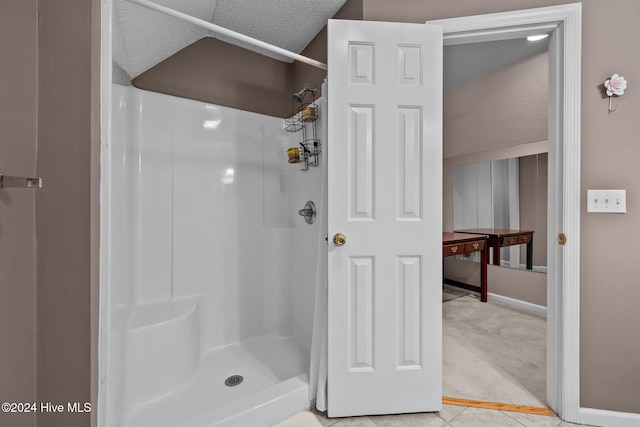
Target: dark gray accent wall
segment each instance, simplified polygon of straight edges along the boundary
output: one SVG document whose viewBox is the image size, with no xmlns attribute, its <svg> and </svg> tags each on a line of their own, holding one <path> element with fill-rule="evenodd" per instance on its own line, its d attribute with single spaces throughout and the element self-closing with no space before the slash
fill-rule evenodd
<svg viewBox="0 0 640 427">
<path fill-rule="evenodd" d="M 36 196 L 37 268 L 37 386 L 36 401 L 65 404 L 69 402 L 94 403 L 91 413 L 57 413 L 37 412 L 37 425 L 50 427 L 83 427 L 94 425 L 96 420 L 98 311 L 97 306 L 98 280 L 99 185 L 100 55 L 100 0 L 38 0 L 38 129 L 37 172 L 46 185 Z"/>
<path fill-rule="evenodd" d="M 36 271 L 35 190 L 7 188 L 0 190 L 0 402 L 34 402 L 36 397 L 35 352 L 35 317 Z M 34 176 L 36 172 L 37 128 L 37 0 L 3 0 L 0 4 L 0 174 L 22 176 Z M 11 413 L 0 412 L 0 425 L 20 427 L 35 427 L 35 414 Z"/>
<path fill-rule="evenodd" d="M 291 114 L 290 101 L 292 93 L 291 84 L 291 65 L 206 36 L 133 79 L 132 84 L 141 89 L 177 96 L 278 117 L 285 117 Z"/>
</svg>

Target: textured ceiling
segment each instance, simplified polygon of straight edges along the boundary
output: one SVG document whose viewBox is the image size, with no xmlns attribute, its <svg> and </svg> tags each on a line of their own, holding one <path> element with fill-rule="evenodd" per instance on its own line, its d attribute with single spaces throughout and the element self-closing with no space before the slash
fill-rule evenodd
<svg viewBox="0 0 640 427">
<path fill-rule="evenodd" d="M 297 53 L 301 52 L 347 0 L 152 0 L 159 4 Z M 114 61 L 133 78 L 201 38 L 212 35 L 209 31 L 198 26 L 133 3 L 128 0 L 114 0 L 113 23 L 113 51 Z M 459 84 L 521 59 L 547 47 L 547 41 L 531 43 L 521 39 L 445 47 L 444 64 L 445 89 Z M 291 61 L 285 58 L 270 54 L 274 58 Z"/>
<path fill-rule="evenodd" d="M 299 54 L 347 0 L 152 0 L 159 4 L 297 53 Z M 152 67 L 187 46 L 203 37 L 212 35 L 208 30 L 124 0 L 114 0 L 113 21 L 113 51 L 114 61 L 132 78 Z M 274 55 L 269 55 L 279 59 L 284 59 Z"/>
</svg>

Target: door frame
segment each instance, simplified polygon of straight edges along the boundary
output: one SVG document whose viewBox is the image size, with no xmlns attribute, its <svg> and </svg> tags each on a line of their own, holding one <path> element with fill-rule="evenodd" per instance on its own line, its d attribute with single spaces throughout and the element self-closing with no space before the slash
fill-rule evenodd
<svg viewBox="0 0 640 427">
<path fill-rule="evenodd" d="M 443 26 L 443 45 L 463 44 L 519 38 L 536 33 L 549 33 L 549 100 L 548 121 L 549 159 L 548 219 L 547 235 L 548 249 L 547 298 L 547 399 L 550 406 L 564 421 L 579 422 L 580 404 L 580 209 L 581 139 L 581 2 L 564 5 L 438 20 L 426 22 Z M 565 245 L 561 246 L 557 243 L 560 232 L 567 236 Z"/>
</svg>

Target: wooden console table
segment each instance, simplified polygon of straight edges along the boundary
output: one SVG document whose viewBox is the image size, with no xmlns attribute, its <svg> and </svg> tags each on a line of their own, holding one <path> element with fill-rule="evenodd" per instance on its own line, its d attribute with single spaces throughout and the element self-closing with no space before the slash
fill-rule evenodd
<svg viewBox="0 0 640 427">
<path fill-rule="evenodd" d="M 484 235 L 453 232 L 443 232 L 443 257 L 465 254 L 478 251 L 481 253 L 481 285 L 479 286 L 469 284 L 449 279 L 444 279 L 444 282 L 451 285 L 480 293 L 480 298 L 482 302 L 487 302 L 487 275 L 488 253 L 488 236 Z"/>
<path fill-rule="evenodd" d="M 455 230 L 456 233 L 477 234 L 485 235 L 489 237 L 489 245 L 493 248 L 492 265 L 500 265 L 500 248 L 508 246 L 526 244 L 526 268 L 532 271 L 533 263 L 533 235 L 534 231 L 526 230 L 516 230 L 487 228 L 479 228 L 475 229 Z"/>
</svg>

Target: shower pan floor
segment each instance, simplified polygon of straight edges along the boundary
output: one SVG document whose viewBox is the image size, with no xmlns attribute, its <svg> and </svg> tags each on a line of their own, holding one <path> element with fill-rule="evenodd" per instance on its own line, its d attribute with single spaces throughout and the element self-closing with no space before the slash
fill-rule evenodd
<svg viewBox="0 0 640 427">
<path fill-rule="evenodd" d="M 308 372 L 309 366 L 309 352 L 293 337 L 258 336 L 236 343 L 211 350 L 205 353 L 201 359 L 199 369 L 193 378 L 181 387 L 153 401 L 144 403 L 136 407 L 123 425 L 127 427 L 162 427 L 185 426 L 187 420 L 193 417 L 202 418 L 199 414 L 237 402 L 246 397 Z M 225 380 L 232 375 L 239 375 L 243 377 L 242 383 L 232 387 L 225 385 Z M 215 418 L 202 423 L 202 427 L 215 425 Z"/>
</svg>

